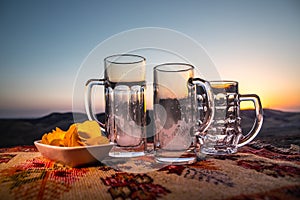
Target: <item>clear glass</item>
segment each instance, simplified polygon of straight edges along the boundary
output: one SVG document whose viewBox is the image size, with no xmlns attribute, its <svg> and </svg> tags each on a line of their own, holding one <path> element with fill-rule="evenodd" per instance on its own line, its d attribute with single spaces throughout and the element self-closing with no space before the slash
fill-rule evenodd
<svg viewBox="0 0 300 200">
<path fill-rule="evenodd" d="M 208 129 L 201 134 L 200 141 L 201 146 L 200 148 L 202 153 L 206 154 L 219 155 L 229 154 L 237 152 L 237 148 L 242 146 L 252 141 L 256 136 L 260 130 L 263 122 L 262 106 L 260 100 L 258 96 L 254 94 L 241 95 L 238 91 L 238 82 L 234 81 L 210 81 L 210 84 L 213 91 L 214 97 L 214 104 L 215 114 L 212 123 Z M 256 117 L 255 122 L 251 131 L 245 135 L 243 135 L 241 127 L 240 106 L 240 101 L 253 101 L 256 113 Z"/>
<path fill-rule="evenodd" d="M 207 111 L 214 111 L 211 108 L 213 102 L 211 92 L 207 92 L 210 88 L 209 83 L 203 80 L 194 78 L 194 68 L 192 65 L 181 63 L 168 63 L 166 64 L 159 65 L 154 68 L 154 117 L 155 125 L 154 148 L 156 161 L 163 163 L 182 164 L 188 164 L 196 161 L 196 155 L 194 151 L 196 144 L 196 136 L 200 131 L 207 128 L 211 120 L 213 113 L 209 112 L 206 113 L 207 116 L 203 123 L 200 123 L 199 108 L 200 103 L 197 102 L 196 85 L 198 85 L 205 89 L 205 93 L 208 98 L 208 102 L 212 102 L 206 109 Z"/>
<path fill-rule="evenodd" d="M 92 79 L 87 82 L 85 99 L 86 111 L 89 119 L 98 121 L 101 126 L 105 128 L 106 133 L 112 143 L 113 141 L 117 145 L 110 151 L 109 155 L 115 157 L 131 157 L 142 156 L 146 150 L 146 117 L 145 92 L 146 88 L 145 79 L 145 66 L 146 58 L 137 55 L 127 54 L 109 56 L 104 59 L 105 65 L 105 75 L 104 79 Z M 105 124 L 100 123 L 93 112 L 91 99 L 92 91 L 92 86 L 99 85 L 105 86 Z"/>
</svg>

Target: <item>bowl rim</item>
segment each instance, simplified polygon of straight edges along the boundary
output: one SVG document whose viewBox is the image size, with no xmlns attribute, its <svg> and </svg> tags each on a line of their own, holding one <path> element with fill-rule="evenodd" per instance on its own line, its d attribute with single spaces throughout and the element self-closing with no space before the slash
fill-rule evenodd
<svg viewBox="0 0 300 200">
<path fill-rule="evenodd" d="M 102 147 L 113 146 L 117 144 L 111 142 L 107 144 L 95 145 L 83 146 L 67 147 L 56 146 L 52 145 L 46 144 L 41 143 L 41 140 L 38 140 L 34 141 L 34 143 L 37 147 L 38 146 L 54 149 L 60 150 L 64 150 L 83 149 L 97 148 Z"/>
</svg>

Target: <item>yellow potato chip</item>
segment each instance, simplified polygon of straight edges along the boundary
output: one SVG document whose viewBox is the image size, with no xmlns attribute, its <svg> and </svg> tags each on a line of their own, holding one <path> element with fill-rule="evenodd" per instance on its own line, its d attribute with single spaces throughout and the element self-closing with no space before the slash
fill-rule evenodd
<svg viewBox="0 0 300 200">
<path fill-rule="evenodd" d="M 57 146 L 64 146 L 64 141 L 59 139 L 55 139 L 51 141 L 50 144 L 50 145 Z"/>
<path fill-rule="evenodd" d="M 76 124 L 78 133 L 80 139 L 85 140 L 87 139 L 96 137 L 101 136 L 101 130 L 99 124 L 95 121 L 84 121 L 86 122 Z"/>
<path fill-rule="evenodd" d="M 57 146 L 72 147 L 77 146 L 90 145 L 107 144 L 109 143 L 109 139 L 104 136 L 101 135 L 101 130 L 99 124 L 95 121 L 86 121 L 82 123 L 72 124 L 67 131 L 64 131 L 57 127 L 56 128 L 56 129 L 49 133 L 45 133 L 42 138 L 41 142 L 44 144 L 54 145 Z"/>
<path fill-rule="evenodd" d="M 64 139 L 64 145 L 67 147 L 81 146 L 84 145 L 80 140 L 78 137 L 78 135 L 77 128 L 75 124 L 73 124 L 73 126 L 72 124 L 66 133 Z"/>
<path fill-rule="evenodd" d="M 63 145 L 63 141 L 62 143 L 65 134 L 66 133 L 57 127 L 55 130 L 51 130 L 53 131 L 47 134 L 44 134 L 42 138 L 42 143 L 47 144 L 58 146 L 62 146 Z"/>
<path fill-rule="evenodd" d="M 40 141 L 44 144 L 49 144 L 49 142 L 47 138 L 47 135 L 49 134 L 44 134 L 42 138 L 42 141 Z"/>
<path fill-rule="evenodd" d="M 84 143 L 87 145 L 96 145 L 107 144 L 109 143 L 109 139 L 107 137 L 103 136 L 100 136 L 96 137 L 87 139 Z"/>
</svg>

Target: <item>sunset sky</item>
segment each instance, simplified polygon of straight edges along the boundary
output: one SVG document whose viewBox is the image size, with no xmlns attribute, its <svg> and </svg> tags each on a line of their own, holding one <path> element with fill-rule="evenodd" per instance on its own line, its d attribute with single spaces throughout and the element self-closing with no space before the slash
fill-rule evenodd
<svg viewBox="0 0 300 200">
<path fill-rule="evenodd" d="M 286 111 L 300 111 L 300 54 L 300 0 L 250 0 L 170 1 L 114 1 L 52 0 L 45 1 L 35 0 L 0 0 L 0 118 L 10 117 L 38 117 L 53 112 L 61 112 L 72 111 L 73 85 L 78 71 L 83 61 L 96 46 L 108 38 L 121 32 L 136 28 L 151 27 L 160 27 L 174 30 L 182 33 L 190 37 L 202 45 L 214 63 L 222 79 L 239 81 L 240 87 L 240 93 L 254 93 L 259 95 L 265 108 L 279 109 Z"/>
</svg>

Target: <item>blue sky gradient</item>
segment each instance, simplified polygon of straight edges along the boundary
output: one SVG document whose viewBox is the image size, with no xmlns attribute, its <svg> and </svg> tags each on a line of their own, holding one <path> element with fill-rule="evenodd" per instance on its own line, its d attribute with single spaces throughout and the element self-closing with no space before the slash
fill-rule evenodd
<svg viewBox="0 0 300 200">
<path fill-rule="evenodd" d="M 117 33 L 135 28 L 148 27 L 160 27 L 172 29 L 188 35 L 200 43 L 207 51 L 217 68 L 222 78 L 236 80 L 240 82 L 241 93 L 255 93 L 261 96 L 264 107 L 292 111 L 300 111 L 300 86 L 299 82 L 300 68 L 300 0 L 237 0 L 187 1 L 134 1 L 58 0 L 47 1 L 27 0 L 0 0 L 0 117 L 37 117 L 54 111 L 59 112 L 72 111 L 72 94 L 73 84 L 77 71 L 84 59 L 94 47 L 104 40 Z"/>
</svg>

